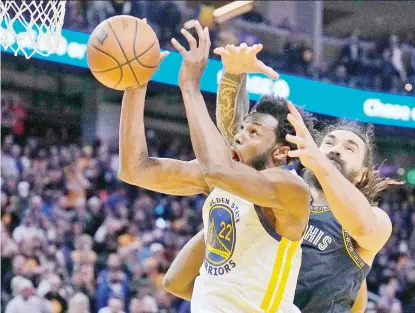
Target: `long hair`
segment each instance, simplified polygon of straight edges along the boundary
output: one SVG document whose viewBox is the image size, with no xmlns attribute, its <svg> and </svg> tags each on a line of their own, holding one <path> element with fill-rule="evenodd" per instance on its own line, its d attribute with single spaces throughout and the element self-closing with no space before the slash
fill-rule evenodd
<svg viewBox="0 0 415 313">
<path fill-rule="evenodd" d="M 383 191 L 395 185 L 402 185 L 404 182 L 389 178 L 380 176 L 379 169 L 376 169 L 375 161 L 376 150 L 374 126 L 370 124 L 365 124 L 349 120 L 339 119 L 336 123 L 326 126 L 317 138 L 318 145 L 320 145 L 324 137 L 335 130 L 343 130 L 352 132 L 361 138 L 365 145 L 365 153 L 363 163 L 364 169 L 360 181 L 356 182 L 355 185 L 362 193 L 366 197 L 370 204 L 374 206 L 378 205 L 379 199 L 382 192 Z"/>
</svg>

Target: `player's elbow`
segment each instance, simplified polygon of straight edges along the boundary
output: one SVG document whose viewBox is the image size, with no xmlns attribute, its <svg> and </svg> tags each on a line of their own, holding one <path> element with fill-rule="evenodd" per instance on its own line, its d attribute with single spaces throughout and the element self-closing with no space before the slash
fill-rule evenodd
<svg viewBox="0 0 415 313">
<path fill-rule="evenodd" d="M 205 180 L 208 185 L 212 186 L 216 186 L 216 183 L 221 180 L 222 176 L 222 172 L 221 171 L 220 166 L 206 166 L 202 168 L 203 175 Z"/>
<path fill-rule="evenodd" d="M 162 281 L 162 285 L 165 290 L 174 295 L 185 300 L 189 300 L 190 302 L 192 292 L 191 288 L 187 288 L 186 286 L 182 286 L 182 284 L 179 284 L 179 280 L 172 277 L 171 276 L 168 271 L 164 277 Z"/>
<path fill-rule="evenodd" d="M 129 175 L 127 170 L 125 169 L 120 168 L 118 172 L 118 179 L 126 183 L 131 184 L 131 179 L 130 175 Z"/>
<path fill-rule="evenodd" d="M 361 222 L 363 223 L 357 223 L 356 227 L 355 228 L 352 232 L 351 235 L 359 238 L 365 238 L 372 237 L 375 233 L 375 228 L 370 225 L 368 225 L 368 223 Z"/>
<path fill-rule="evenodd" d="M 169 275 L 167 274 L 163 277 L 162 284 L 163 288 L 168 291 L 168 292 L 173 293 L 174 289 L 174 285 L 173 281 Z"/>
<path fill-rule="evenodd" d="M 148 178 L 150 176 L 155 174 L 150 172 L 154 171 L 154 167 L 149 166 L 146 160 L 122 160 L 121 158 L 119 166 L 118 177 L 120 180 L 129 184 L 141 186 L 141 184 L 145 182 Z"/>
</svg>

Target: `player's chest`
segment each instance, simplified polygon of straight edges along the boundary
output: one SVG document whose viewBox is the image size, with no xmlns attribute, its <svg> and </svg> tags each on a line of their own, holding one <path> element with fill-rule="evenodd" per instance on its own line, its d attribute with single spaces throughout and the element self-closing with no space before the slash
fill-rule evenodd
<svg viewBox="0 0 415 313">
<path fill-rule="evenodd" d="M 309 222 L 303 237 L 303 246 L 307 246 L 322 251 L 330 252 L 339 249 L 344 249 L 344 236 L 343 231 L 341 226 L 334 217 L 330 210 L 321 210 L 323 211 L 315 212 L 311 211 L 310 214 Z"/>
</svg>

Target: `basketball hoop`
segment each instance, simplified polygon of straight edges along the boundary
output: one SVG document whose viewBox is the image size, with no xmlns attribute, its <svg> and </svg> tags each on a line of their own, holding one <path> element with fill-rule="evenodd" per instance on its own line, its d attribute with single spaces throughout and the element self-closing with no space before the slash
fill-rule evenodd
<svg viewBox="0 0 415 313">
<path fill-rule="evenodd" d="M 0 42 L 5 50 L 9 49 L 13 50 L 15 57 L 20 50 L 28 60 L 35 52 L 43 56 L 47 56 L 55 52 L 59 45 L 65 13 L 65 5 L 66 1 L 60 0 L 38 1 L 40 0 L 24 1 L 0 1 Z"/>
</svg>

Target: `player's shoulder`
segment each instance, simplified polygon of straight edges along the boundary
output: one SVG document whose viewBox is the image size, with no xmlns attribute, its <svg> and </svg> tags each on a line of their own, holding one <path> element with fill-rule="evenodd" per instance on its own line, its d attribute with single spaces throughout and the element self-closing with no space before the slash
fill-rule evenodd
<svg viewBox="0 0 415 313">
<path fill-rule="evenodd" d="M 283 166 L 279 167 L 275 167 L 266 169 L 260 172 L 270 181 L 274 181 L 277 183 L 281 183 L 281 179 L 285 179 L 286 184 L 287 183 L 292 183 L 300 186 L 304 188 L 309 189 L 308 185 L 305 183 L 302 177 L 298 175 L 295 169 L 288 166 Z"/>
</svg>

